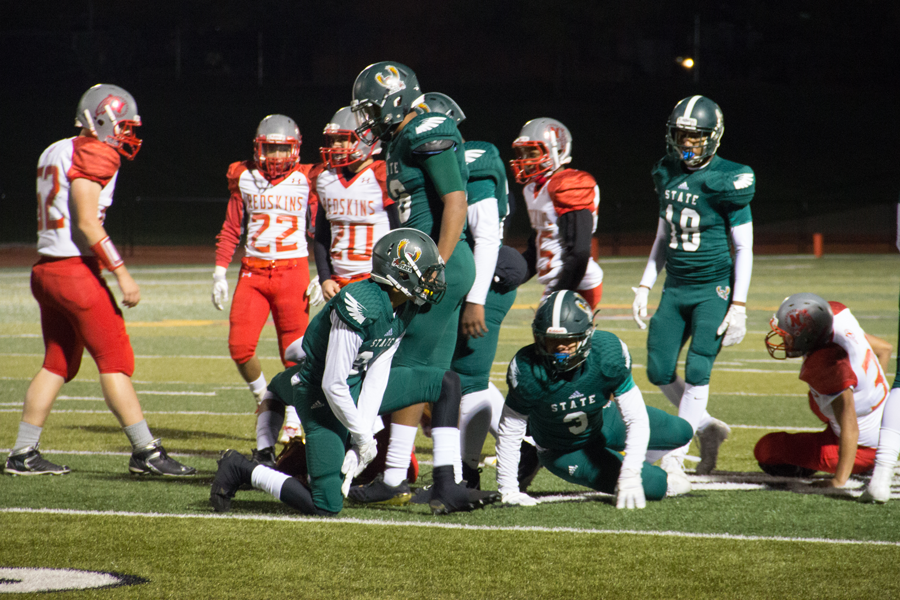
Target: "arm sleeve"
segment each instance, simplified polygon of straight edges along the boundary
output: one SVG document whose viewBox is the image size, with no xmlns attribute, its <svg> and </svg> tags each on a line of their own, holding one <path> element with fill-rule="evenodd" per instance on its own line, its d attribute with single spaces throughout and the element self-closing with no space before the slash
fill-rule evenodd
<svg viewBox="0 0 900 600">
<path fill-rule="evenodd" d="M 316 215 L 314 246 L 314 256 L 318 277 L 320 283 L 330 278 L 332 273 L 332 268 L 330 256 L 331 238 L 331 232 L 330 223 L 327 219 L 325 208 L 319 205 Z"/>
<path fill-rule="evenodd" d="M 625 455 L 622 466 L 622 470 L 630 470 L 640 473 L 645 459 L 650 435 L 649 417 L 639 388 L 635 386 L 615 398 L 626 428 Z"/>
<path fill-rule="evenodd" d="M 396 203 L 392 203 L 385 206 L 385 211 L 388 217 L 389 225 L 391 230 L 401 227 L 399 208 Z"/>
<path fill-rule="evenodd" d="M 496 198 L 487 198 L 468 207 L 468 225 L 475 242 L 473 251 L 476 271 L 475 280 L 466 298 L 467 302 L 484 305 L 495 272 L 500 245 L 499 214 L 498 204 Z"/>
<path fill-rule="evenodd" d="M 216 253 L 216 266 L 228 267 L 241 238 L 244 210 L 243 201 L 239 192 L 233 190 L 228 201 L 226 212 L 226 217 L 221 230 L 217 236 Z"/>
<path fill-rule="evenodd" d="M 518 482 L 518 472 L 521 443 L 525 436 L 528 417 L 519 413 L 507 405 L 504 405 L 499 422 L 496 446 L 497 456 L 497 482 L 500 493 L 505 495 L 519 491 Z"/>
<path fill-rule="evenodd" d="M 666 248 L 667 224 L 665 220 L 660 217 L 656 235 L 640 284 L 651 289 L 655 282 L 666 261 Z"/>
<path fill-rule="evenodd" d="M 401 336 L 388 350 L 384 352 L 368 366 L 357 404 L 362 424 L 369 427 L 374 431 L 376 420 L 379 413 L 389 378 L 392 359 L 400 344 Z"/>
<path fill-rule="evenodd" d="M 459 166 L 454 148 L 450 148 L 438 154 L 426 157 L 421 163 L 423 168 L 427 173 L 439 196 L 443 196 L 456 191 L 465 191 L 465 184 Z"/>
<path fill-rule="evenodd" d="M 355 436 L 361 435 L 371 431 L 371 424 L 364 423 L 361 414 L 353 400 L 347 382 L 354 361 L 363 340 L 359 335 L 348 326 L 333 312 L 331 316 L 331 328 L 322 382 L 322 389 L 333 412 L 343 425 Z"/>
<path fill-rule="evenodd" d="M 753 265 L 753 224 L 751 222 L 734 227 L 731 232 L 731 236 L 735 249 L 735 277 L 733 301 L 746 302 L 748 295 Z"/>
<path fill-rule="evenodd" d="M 576 290 L 584 277 L 588 263 L 591 259 L 591 240 L 593 224 L 593 216 L 589 210 L 582 209 L 564 213 L 558 217 L 557 223 L 562 244 L 562 261 L 563 265 L 555 285 L 555 290 Z"/>
</svg>

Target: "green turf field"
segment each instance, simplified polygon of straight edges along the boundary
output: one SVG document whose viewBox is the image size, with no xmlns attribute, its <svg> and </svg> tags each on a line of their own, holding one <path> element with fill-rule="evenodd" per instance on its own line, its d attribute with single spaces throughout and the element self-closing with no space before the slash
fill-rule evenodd
<svg viewBox="0 0 900 600">
<path fill-rule="evenodd" d="M 894 499 L 885 505 L 864 505 L 855 501 L 865 481 L 838 495 L 825 495 L 763 475 L 752 458 L 753 444 L 769 430 L 822 428 L 808 408 L 798 362 L 770 360 L 763 343 L 771 315 L 786 295 L 805 290 L 849 305 L 866 331 L 897 344 L 897 295 L 900 288 L 900 256 L 757 256 L 749 301 L 748 335 L 742 344 L 722 351 L 712 377 L 709 412 L 732 425 L 733 436 L 722 448 L 717 473 L 694 479 L 693 493 L 651 504 L 641 511 L 616 511 L 609 497 L 572 486 L 541 471 L 530 489 L 543 502 L 535 507 L 491 507 L 475 513 L 433 518 L 425 507 L 379 509 L 347 507 L 337 519 L 303 518 L 260 491 L 239 492 L 229 515 L 214 515 L 207 500 L 219 450 L 232 447 L 248 453 L 254 444 L 253 400 L 227 354 L 227 313 L 215 311 L 210 300 L 211 265 L 131 268 L 143 294 L 140 306 L 125 313 L 137 363 L 134 381 L 152 430 L 179 459 L 198 468 L 199 476 L 189 480 L 139 479 L 128 474 L 129 444 L 102 400 L 95 365 L 86 357 L 80 375 L 64 388 L 41 438 L 48 459 L 69 465 L 74 471 L 65 477 L 0 477 L 0 594 L 12 588 L 16 568 L 54 568 L 117 573 L 137 578 L 134 586 L 39 594 L 41 598 L 528 598 L 900 598 L 900 478 L 895 478 Z M 30 294 L 28 269 L 0 269 L 0 451 L 3 457 L 14 442 L 24 391 L 43 360 L 38 309 Z M 606 273 L 603 303 L 596 325 L 621 337 L 632 351 L 635 378 L 648 404 L 674 412 L 660 392 L 645 380 L 645 334 L 631 320 L 632 289 L 644 269 L 643 257 L 601 260 Z M 491 379 L 503 390 L 506 364 L 518 348 L 531 341 L 530 322 L 541 289 L 531 282 L 524 286 L 503 328 Z M 273 327 L 266 326 L 259 350 L 267 378 L 280 370 Z M 430 439 L 420 435 L 416 448 L 423 465 L 420 483 L 430 481 Z M 493 467 L 485 466 L 481 483 L 495 489 Z M 661 284 L 650 295 L 651 309 L 658 302 Z M 493 455 L 493 440 L 489 437 L 484 456 Z"/>
</svg>

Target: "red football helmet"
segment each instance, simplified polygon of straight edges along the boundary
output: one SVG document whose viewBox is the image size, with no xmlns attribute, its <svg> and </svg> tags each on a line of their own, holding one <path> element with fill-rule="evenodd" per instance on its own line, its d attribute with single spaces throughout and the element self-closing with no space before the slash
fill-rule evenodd
<svg viewBox="0 0 900 600">
<path fill-rule="evenodd" d="M 269 179 L 276 179 L 289 173 L 299 162 L 302 138 L 299 128 L 295 122 L 287 116 L 276 114 L 265 117 L 259 124 L 254 141 L 254 158 L 258 169 Z"/>
<path fill-rule="evenodd" d="M 354 163 L 364 161 L 381 151 L 381 143 L 377 140 L 371 147 L 363 143 L 356 131 L 357 125 L 355 116 L 350 107 L 344 107 L 337 111 L 324 129 L 325 145 L 319 148 L 322 160 L 326 167 L 331 169 L 350 165 Z"/>
<path fill-rule="evenodd" d="M 83 94 L 78 105 L 75 122 L 76 126 L 88 129 L 101 141 L 114 148 L 125 158 L 132 160 L 140 149 L 142 143 L 133 130 L 142 124 L 136 103 L 132 95 L 121 87 L 109 84 L 97 84 Z"/>
</svg>

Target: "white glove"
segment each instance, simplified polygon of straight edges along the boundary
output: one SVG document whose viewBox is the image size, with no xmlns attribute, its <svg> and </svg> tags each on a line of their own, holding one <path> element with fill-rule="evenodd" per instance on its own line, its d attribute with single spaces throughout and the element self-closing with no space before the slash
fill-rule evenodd
<svg viewBox="0 0 900 600">
<path fill-rule="evenodd" d="M 635 509 L 633 508 L 643 509 L 646 505 L 646 501 L 640 472 L 636 472 L 631 470 L 622 470 L 618 479 L 616 489 L 617 503 L 616 505 L 618 509 Z"/>
<path fill-rule="evenodd" d="M 216 266 L 213 274 L 214 284 L 212 294 L 212 301 L 215 307 L 220 311 L 224 310 L 224 304 L 228 302 L 229 297 L 228 284 L 226 278 L 226 267 Z"/>
<path fill-rule="evenodd" d="M 525 506 L 535 506 L 539 502 L 534 498 L 525 493 L 518 491 L 502 494 L 502 504 Z"/>
<path fill-rule="evenodd" d="M 723 321 L 720 325 L 717 331 L 717 335 L 721 335 L 725 333 L 723 340 L 723 346 L 730 346 L 738 344 L 742 341 L 746 333 L 746 306 L 731 304 L 727 313 Z"/>
<path fill-rule="evenodd" d="M 324 302 L 324 298 L 321 286 L 317 277 L 310 282 L 305 294 L 309 299 L 310 305 L 315 306 Z"/>
<path fill-rule="evenodd" d="M 647 318 L 648 314 L 647 310 L 648 304 L 649 289 L 643 286 L 640 286 L 636 288 L 632 288 L 635 294 L 635 298 L 632 306 L 633 312 L 633 318 L 641 330 L 646 329 L 646 325 L 642 320 L 642 318 Z"/>
<path fill-rule="evenodd" d="M 345 476 L 341 490 L 344 497 L 348 496 L 349 490 L 353 479 L 365 470 L 365 469 L 377 455 L 377 444 L 375 438 L 369 437 L 369 439 L 359 444 L 355 444 L 347 452 L 341 468 L 341 473 Z"/>
</svg>

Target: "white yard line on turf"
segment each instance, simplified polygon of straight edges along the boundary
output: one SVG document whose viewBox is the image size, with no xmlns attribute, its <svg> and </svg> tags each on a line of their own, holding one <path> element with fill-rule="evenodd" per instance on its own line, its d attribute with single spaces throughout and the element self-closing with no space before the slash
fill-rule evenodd
<svg viewBox="0 0 900 600">
<path fill-rule="evenodd" d="M 362 525 L 388 527 L 411 527 L 476 531 L 486 531 L 589 534 L 594 535 L 625 535 L 722 540 L 735 541 L 806 543 L 814 544 L 900 547 L 900 542 L 872 540 L 836 539 L 771 536 L 738 535 L 719 533 L 701 533 L 670 531 L 661 531 L 582 529 L 565 527 L 465 525 L 454 523 L 382 521 L 367 519 L 333 517 L 321 518 L 296 516 L 245 515 L 187 514 L 170 514 L 117 511 L 99 511 L 51 509 L 1 508 L 0 513 L 140 518 L 159 519 L 189 519 L 273 522 L 306 522 L 324 525 Z"/>
</svg>

